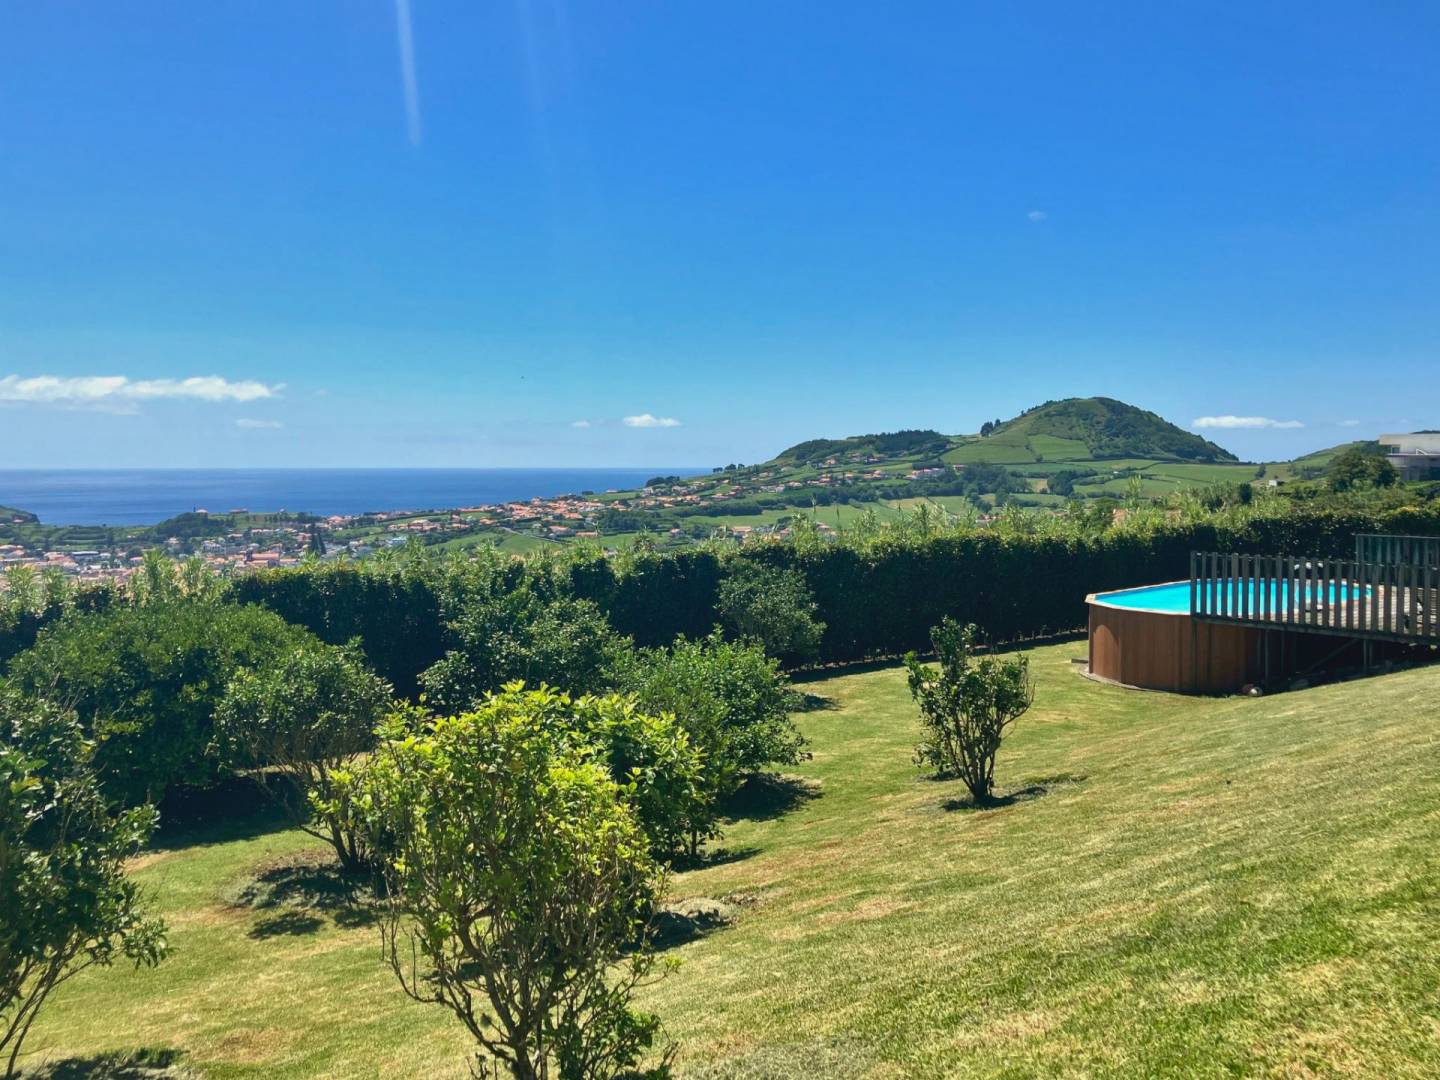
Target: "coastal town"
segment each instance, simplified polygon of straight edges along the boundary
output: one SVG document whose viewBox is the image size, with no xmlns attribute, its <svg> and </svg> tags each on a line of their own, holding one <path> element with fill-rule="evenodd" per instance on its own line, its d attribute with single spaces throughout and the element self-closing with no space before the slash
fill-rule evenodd
<svg viewBox="0 0 1440 1080">
<path fill-rule="evenodd" d="M 156 546 L 177 557 L 198 557 L 217 572 L 234 574 L 299 565 L 303 559 L 365 558 L 377 551 L 416 542 L 431 546 L 470 546 L 488 541 L 516 548 L 517 554 L 543 544 L 582 540 L 600 541 L 602 518 L 613 530 L 616 515 L 726 502 L 742 494 L 738 484 L 702 493 L 681 492 L 679 484 L 628 492 L 609 491 L 599 495 L 567 495 L 435 511 L 398 510 L 351 515 L 253 515 L 242 509 L 213 514 L 202 507 L 163 524 L 176 526 L 168 537 L 146 536 L 156 530 L 113 530 L 116 542 L 80 548 L 64 541 L 49 547 L 43 535 L 28 539 L 24 533 L 40 531 L 28 523 L 11 522 L 12 541 L 0 544 L 0 572 L 16 565 L 55 571 L 85 580 L 126 579 L 143 561 L 143 551 Z M 742 540 L 755 530 L 741 523 L 729 531 Z M 676 526 L 666 531 L 666 537 L 680 538 L 685 531 Z M 83 537 L 103 530 L 64 530 Z"/>
<path fill-rule="evenodd" d="M 219 574 L 234 575 L 299 565 L 304 560 L 359 559 L 410 545 L 451 552 L 486 544 L 520 557 L 551 546 L 586 543 L 611 553 L 639 544 L 654 548 L 674 548 L 720 538 L 735 542 L 787 537 L 801 516 L 820 534 L 833 534 L 868 513 L 886 519 L 922 504 L 940 515 L 967 514 L 982 524 L 1007 503 L 1066 515 L 1077 500 L 1122 516 L 1118 499 L 1152 498 L 1203 485 L 1259 484 L 1268 489 L 1319 474 L 1341 451 L 1360 451 L 1363 461 L 1389 462 L 1399 478 L 1431 479 L 1437 454 L 1434 435 L 1385 435 L 1378 442 L 1345 444 L 1303 459 L 1268 465 L 1197 459 L 1212 448 L 1194 435 L 1180 460 L 1156 452 L 1153 440 L 1138 437 L 1100 457 L 1082 443 L 1056 454 L 1069 440 L 1041 433 L 1031 446 L 1033 411 L 975 436 L 944 436 L 928 430 L 798 443 L 762 465 L 726 465 L 698 475 L 654 476 L 638 488 L 592 491 L 438 509 L 408 509 L 332 515 L 195 508 L 153 525 L 118 527 L 99 525 L 51 526 L 22 509 L 0 507 L 0 572 L 18 566 L 89 580 L 124 580 L 142 564 L 145 552 L 157 548 L 176 558 L 198 558 Z"/>
<path fill-rule="evenodd" d="M 962 471 L 962 466 L 913 466 L 874 454 L 857 453 L 818 460 L 800 476 L 794 468 L 727 466 L 696 477 L 658 476 L 639 489 L 580 493 L 438 510 L 390 510 L 348 515 L 255 513 L 243 508 L 215 512 L 199 507 L 154 526 L 126 528 L 79 526 L 49 528 L 22 511 L 0 522 L 0 572 L 17 565 L 89 580 L 125 580 L 142 564 L 144 551 L 157 547 L 178 558 L 199 557 L 216 572 L 232 574 L 296 566 L 306 559 L 357 559 L 410 543 L 459 549 L 487 542 L 519 556 L 549 544 L 592 541 L 612 552 L 642 534 L 661 546 L 681 545 L 721 535 L 742 542 L 757 536 L 788 536 L 791 514 L 736 514 L 729 511 L 751 509 L 737 503 L 758 497 L 774 501 L 812 497 L 814 493 L 871 482 L 924 480 Z M 816 522 L 820 532 L 834 531 L 828 523 Z"/>
</svg>

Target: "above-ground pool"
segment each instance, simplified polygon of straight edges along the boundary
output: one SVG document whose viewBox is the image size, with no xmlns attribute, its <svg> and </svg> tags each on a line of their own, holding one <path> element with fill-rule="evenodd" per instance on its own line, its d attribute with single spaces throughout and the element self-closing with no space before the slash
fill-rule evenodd
<svg viewBox="0 0 1440 1080">
<path fill-rule="evenodd" d="M 1098 679 L 1146 689 L 1206 693 L 1231 693 L 1262 676 L 1261 632 L 1253 627 L 1202 622 L 1190 616 L 1190 584 L 1189 580 L 1089 595 L 1089 674 Z"/>
<path fill-rule="evenodd" d="M 1089 595 L 1089 672 L 1097 678 L 1140 688 L 1203 693 L 1229 693 L 1293 668 L 1297 654 L 1295 640 L 1272 641 L 1267 665 L 1267 632 L 1256 621 L 1272 622 L 1279 627 L 1299 620 L 1276 618 L 1277 614 L 1299 612 L 1319 606 L 1336 609 L 1373 592 L 1370 588 L 1345 582 L 1310 582 L 1281 578 L 1232 578 L 1201 581 L 1197 609 L 1217 616 L 1248 617 L 1249 623 L 1219 623 L 1191 617 L 1191 581 L 1185 580 Z"/>
<path fill-rule="evenodd" d="M 1202 598 L 1202 608 L 1214 611 L 1222 610 L 1227 603 L 1247 612 L 1284 611 L 1296 606 L 1309 606 L 1323 596 L 1329 605 L 1343 603 L 1371 593 L 1369 588 L 1343 583 L 1331 583 L 1321 586 L 1288 579 L 1244 578 L 1203 581 L 1199 587 L 1205 594 Z M 1191 610 L 1191 581 L 1185 580 L 1103 593 L 1093 594 L 1088 601 L 1128 610 L 1189 615 Z"/>
</svg>

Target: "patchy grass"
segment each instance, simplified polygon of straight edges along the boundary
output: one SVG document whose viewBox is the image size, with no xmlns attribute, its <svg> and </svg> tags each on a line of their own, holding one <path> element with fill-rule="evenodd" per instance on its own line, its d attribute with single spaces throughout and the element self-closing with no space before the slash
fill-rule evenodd
<svg viewBox="0 0 1440 1080">
<path fill-rule="evenodd" d="M 679 1044 L 681 1075 L 707 1078 L 1057 1076 L 1433 1076 L 1440 1066 L 1440 668 L 1259 699 L 1194 699 L 1121 690 L 1084 681 L 1071 662 L 1083 643 L 1036 649 L 1037 704 L 1002 750 L 998 808 L 968 806 L 959 784 L 925 779 L 909 762 L 916 726 L 901 670 L 890 667 L 805 683 L 804 689 L 833 703 L 798 716 L 815 752 L 798 777 L 756 786 L 727 830 L 726 855 L 673 878 L 672 898 L 720 898 L 726 922 L 671 950 L 684 966 L 645 994 Z M 144 1048 L 151 1061 L 204 1077 L 465 1076 L 465 1040 L 445 1013 L 408 1002 L 381 964 L 374 928 L 353 917 L 353 894 L 328 875 L 303 834 L 238 830 L 171 847 L 137 871 L 171 920 L 175 955 L 156 971 L 90 972 L 62 990 L 34 1033 L 32 1063 L 119 1060 Z M 261 928 L 284 916 L 296 930 Z"/>
</svg>

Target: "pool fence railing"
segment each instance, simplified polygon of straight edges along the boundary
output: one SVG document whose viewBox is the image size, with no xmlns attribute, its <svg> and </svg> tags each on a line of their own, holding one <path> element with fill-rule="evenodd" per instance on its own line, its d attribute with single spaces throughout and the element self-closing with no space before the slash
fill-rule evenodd
<svg viewBox="0 0 1440 1080">
<path fill-rule="evenodd" d="M 1190 554 L 1190 615 L 1197 620 L 1385 640 L 1440 644 L 1440 541 L 1433 538 L 1367 536 L 1357 537 L 1357 559 L 1344 559 L 1283 555 L 1257 555 L 1195 551 Z"/>
</svg>

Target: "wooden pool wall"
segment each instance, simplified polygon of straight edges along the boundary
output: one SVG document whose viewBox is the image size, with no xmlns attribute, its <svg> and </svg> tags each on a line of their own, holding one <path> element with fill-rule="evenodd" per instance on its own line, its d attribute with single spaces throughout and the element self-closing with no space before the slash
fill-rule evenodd
<svg viewBox="0 0 1440 1080">
<path fill-rule="evenodd" d="M 1087 598 L 1089 613 L 1089 670 L 1093 676 L 1124 685 L 1149 689 L 1196 693 L 1231 693 L 1264 678 L 1264 632 L 1251 627 L 1199 622 L 1186 613 L 1159 612 L 1120 607 L 1100 601 L 1093 594 Z"/>
</svg>

